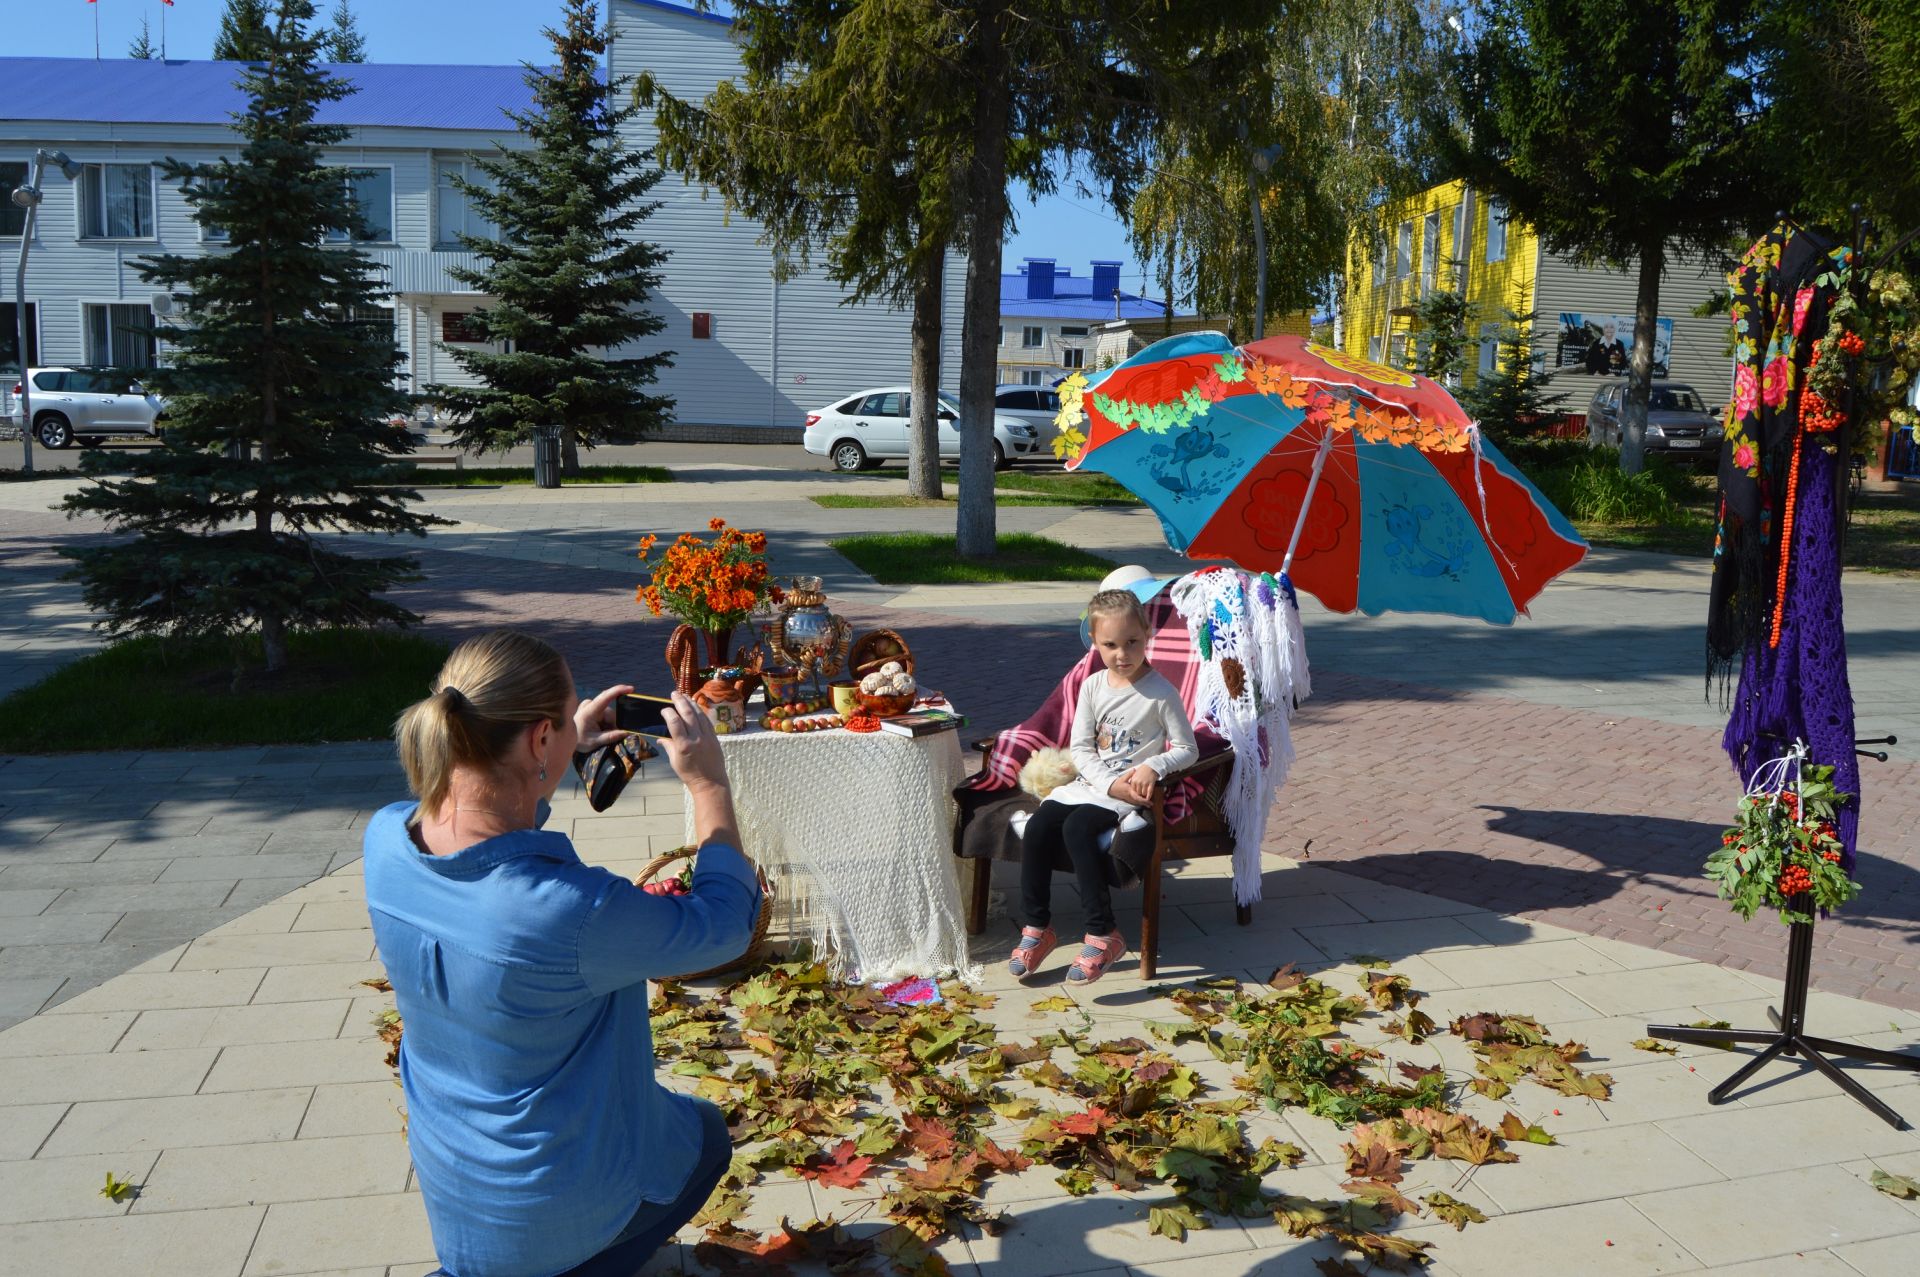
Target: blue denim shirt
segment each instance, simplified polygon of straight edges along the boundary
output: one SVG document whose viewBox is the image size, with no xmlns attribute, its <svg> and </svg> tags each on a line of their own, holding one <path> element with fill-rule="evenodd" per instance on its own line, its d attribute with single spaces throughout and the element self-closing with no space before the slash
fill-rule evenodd
<svg viewBox="0 0 1920 1277">
<path fill-rule="evenodd" d="M 388 805 L 372 818 L 364 838 L 366 893 L 375 937 L 405 1026 L 400 1059 L 411 1149 L 440 1262 L 456 1277 L 551 1277 L 609 1245 L 642 1203 L 669 1203 L 679 1196 L 695 1164 L 701 1132 L 694 1100 L 664 1090 L 655 1079 L 646 980 L 711 967 L 737 956 L 749 942 L 760 894 L 750 864 L 738 850 L 715 843 L 702 847 L 689 896 L 654 897 L 607 870 L 582 864 L 565 835 L 531 830 L 506 834 L 440 858 L 421 852 L 408 831 L 417 803 Z"/>
</svg>

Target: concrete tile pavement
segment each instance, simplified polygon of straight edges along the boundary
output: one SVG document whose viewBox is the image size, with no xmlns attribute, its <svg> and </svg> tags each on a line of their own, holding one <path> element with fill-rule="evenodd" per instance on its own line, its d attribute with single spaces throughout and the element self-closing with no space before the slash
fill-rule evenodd
<svg viewBox="0 0 1920 1277">
<path fill-rule="evenodd" d="M 373 1033 L 373 1011 L 389 1001 L 360 985 L 378 963 L 339 959 L 372 948 L 356 864 L 349 864 L 257 910 L 0 1034 L 0 1254 L 14 1271 L 94 1273 L 105 1263 L 203 1277 L 320 1272 L 421 1273 L 433 1257 L 418 1196 L 410 1190 L 400 1098 Z M 1635 948 L 1448 902 L 1402 891 L 1398 920 L 1363 922 L 1379 888 L 1339 870 L 1268 856 L 1264 903 L 1251 930 L 1234 927 L 1217 862 L 1181 866 L 1166 885 L 1169 965 L 1257 981 L 1289 954 L 1337 986 L 1356 984 L 1362 971 L 1340 960 L 1346 929 L 1359 926 L 1414 979 L 1437 1018 L 1476 1009 L 1536 1014 L 1562 1039 L 1577 1033 L 1616 1082 L 1610 1103 L 1574 1102 L 1524 1085 L 1504 1103 L 1556 1133 L 1560 1147 L 1525 1149 L 1521 1165 L 1483 1167 L 1457 1192 L 1492 1217 L 1462 1233 L 1408 1219 L 1409 1235 L 1435 1242 L 1436 1273 L 1506 1271 L 1529 1255 L 1549 1256 L 1560 1273 L 1737 1272 L 1747 1263 L 1828 1265 L 1751 1271 L 1878 1272 L 1920 1239 L 1920 1214 L 1864 1183 L 1873 1166 L 1920 1166 L 1920 1136 L 1885 1128 L 1824 1087 L 1760 1086 L 1720 1109 L 1705 1104 L 1705 1089 L 1735 1063 L 1729 1053 L 1694 1047 L 1668 1059 L 1634 1051 L 1630 1038 L 1648 1016 L 1693 1019 L 1762 992 L 1749 977 L 1683 958 L 1629 970 L 1616 957 Z M 1259 1221 L 1222 1220 L 1181 1246 L 1144 1233 L 1151 1194 L 1069 1199 L 1046 1172 L 999 1188 L 1016 1226 L 999 1239 L 970 1234 L 943 1249 L 955 1271 L 977 1277 L 1086 1272 L 1161 1274 L 1293 1272 L 1326 1253 Z M 1306 1165 L 1268 1177 L 1275 1191 L 1328 1193 L 1341 1177 L 1341 1131 L 1299 1111 L 1248 1119 L 1310 1150 Z M 1119 1036 L 1170 1010 L 1146 992 L 1130 958 L 1104 983 L 1072 994 L 1103 1035 Z M 1004 1032 L 1032 1034 L 1028 1005 L 1060 986 L 1015 987 L 995 961 L 1010 941 L 1010 923 L 998 916 L 977 945 Z M 795 1180 L 757 1188 L 754 1220 L 847 1210 L 843 1196 Z M 1920 1036 L 1920 1015 L 1828 997 L 1832 1024 Z M 1465 1073 L 1468 1057 L 1444 1036 L 1419 1046 L 1372 1036 L 1388 1059 Z M 670 779 L 649 777 L 621 801 L 671 817 L 679 800 Z M 1868 1082 L 1893 1106 L 1920 1116 L 1920 1076 Z M 96 1193 L 108 1169 L 139 1186 L 133 1200 L 111 1205 Z M 1458 1168 L 1417 1165 L 1417 1190 L 1452 1185 Z M 1208 1085 L 1227 1086 L 1232 1072 L 1187 1046 Z M 698 1272 L 687 1250 L 671 1249 L 650 1272 Z M 580 799 L 568 796 L 555 813 L 561 828 L 586 824 Z M 634 860 L 646 832 L 599 840 Z M 1763 1225 L 1740 1224 L 1754 1200 L 1767 1204 Z M 1136 927 L 1131 896 L 1121 897 L 1122 927 Z"/>
</svg>

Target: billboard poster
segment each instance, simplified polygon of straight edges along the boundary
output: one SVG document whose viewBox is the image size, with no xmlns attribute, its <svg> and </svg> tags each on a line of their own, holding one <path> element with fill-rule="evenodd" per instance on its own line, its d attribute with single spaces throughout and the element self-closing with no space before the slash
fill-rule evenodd
<svg viewBox="0 0 1920 1277">
<path fill-rule="evenodd" d="M 1624 376 L 1628 370 L 1633 341 L 1634 319 L 1632 315 L 1560 312 L 1560 329 L 1556 343 L 1555 368 L 1560 369 L 1577 369 L 1593 375 Z M 1672 318 L 1661 317 L 1656 320 L 1652 375 L 1659 379 L 1668 375 L 1673 336 Z"/>
</svg>

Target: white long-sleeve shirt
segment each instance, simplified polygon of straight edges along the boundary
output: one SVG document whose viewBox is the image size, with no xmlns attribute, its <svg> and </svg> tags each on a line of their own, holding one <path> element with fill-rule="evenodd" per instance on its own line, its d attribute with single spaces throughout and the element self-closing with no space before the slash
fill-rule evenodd
<svg viewBox="0 0 1920 1277">
<path fill-rule="evenodd" d="M 1163 778 L 1192 764 L 1198 757 L 1193 730 L 1176 689 L 1164 676 L 1150 669 L 1133 683 L 1114 687 L 1106 670 L 1092 675 L 1081 685 L 1069 749 L 1080 777 L 1050 792 L 1048 802 L 1099 804 L 1124 816 L 1139 807 L 1107 793 L 1113 781 L 1139 765 L 1145 764 Z"/>
</svg>

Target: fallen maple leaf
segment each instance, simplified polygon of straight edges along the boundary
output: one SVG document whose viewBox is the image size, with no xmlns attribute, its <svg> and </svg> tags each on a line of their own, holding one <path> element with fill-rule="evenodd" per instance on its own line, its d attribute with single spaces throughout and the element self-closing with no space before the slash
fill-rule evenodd
<svg viewBox="0 0 1920 1277">
<path fill-rule="evenodd" d="M 902 1120 L 906 1131 L 906 1145 L 928 1161 L 952 1157 L 957 1137 L 952 1127 L 939 1119 L 918 1115 L 908 1115 Z"/>
<path fill-rule="evenodd" d="M 853 1188 L 874 1165 L 874 1158 L 858 1156 L 854 1140 L 842 1140 L 830 1153 L 810 1159 L 797 1170 L 802 1178 L 816 1180 L 831 1187 Z"/>
<path fill-rule="evenodd" d="M 1015 1173 L 1028 1169 L 1032 1164 L 1031 1160 L 1016 1150 L 1005 1149 L 989 1138 L 982 1137 L 975 1149 L 982 1163 L 1002 1172 Z"/>
<path fill-rule="evenodd" d="M 1650 1037 L 1645 1037 L 1631 1041 L 1630 1045 L 1635 1049 L 1651 1053 L 1672 1055 L 1677 1053 L 1678 1048 Z"/>
<path fill-rule="evenodd" d="M 1184 1242 L 1188 1230 L 1203 1230 L 1211 1227 L 1210 1221 L 1185 1204 L 1177 1202 L 1170 1206 L 1149 1208 L 1149 1234 L 1165 1236 L 1178 1242 Z"/>
<path fill-rule="evenodd" d="M 1418 1215 L 1420 1211 L 1418 1204 L 1403 1195 L 1394 1183 L 1371 1179 L 1347 1181 L 1340 1186 L 1357 1200 L 1371 1207 L 1387 1219 L 1403 1214 Z"/>
<path fill-rule="evenodd" d="M 1879 1191 L 1903 1199 L 1911 1199 L 1920 1196 L 1920 1182 L 1910 1177 L 1898 1175 L 1876 1169 L 1869 1178 L 1870 1185 Z"/>
<path fill-rule="evenodd" d="M 1470 1204 L 1457 1200 L 1445 1192 L 1436 1190 L 1424 1196 L 1422 1200 L 1437 1218 L 1453 1225 L 1457 1231 L 1463 1231 L 1468 1223 L 1486 1222 L 1487 1218 L 1482 1212 Z"/>
<path fill-rule="evenodd" d="M 100 1190 L 98 1194 L 117 1204 L 135 1193 L 135 1189 L 130 1180 L 119 1179 L 111 1172 L 106 1172 L 104 1187 Z"/>
<path fill-rule="evenodd" d="M 1502 1137 L 1510 1141 L 1518 1140 L 1543 1145 L 1553 1145 L 1557 1142 L 1553 1136 L 1538 1125 L 1528 1123 L 1509 1110 L 1505 1115 L 1499 1129 Z"/>
<path fill-rule="evenodd" d="M 1055 995 L 1035 1001 L 1029 1008 L 1030 1016 L 1036 1016 L 1050 1012 L 1069 1012 L 1077 1009 L 1077 1005 L 1065 995 Z"/>
</svg>

